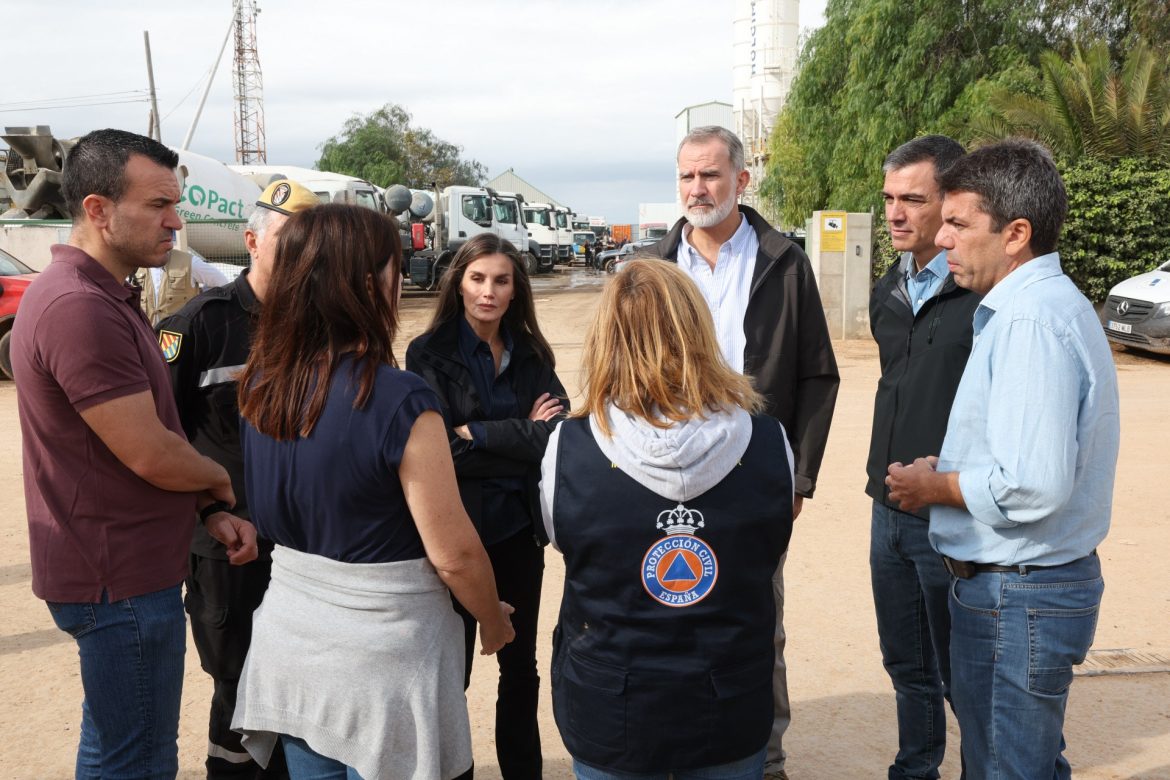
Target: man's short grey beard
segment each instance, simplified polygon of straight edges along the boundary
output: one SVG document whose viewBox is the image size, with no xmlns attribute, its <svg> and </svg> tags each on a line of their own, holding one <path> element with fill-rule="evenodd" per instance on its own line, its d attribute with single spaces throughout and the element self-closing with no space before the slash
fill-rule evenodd
<svg viewBox="0 0 1170 780">
<path fill-rule="evenodd" d="M 692 213 L 692 207 L 687 207 L 684 212 L 687 220 L 693 227 L 703 229 L 711 228 L 719 224 L 729 216 L 736 205 L 737 197 L 733 192 L 726 202 L 716 205 L 714 209 L 706 212 Z"/>
</svg>

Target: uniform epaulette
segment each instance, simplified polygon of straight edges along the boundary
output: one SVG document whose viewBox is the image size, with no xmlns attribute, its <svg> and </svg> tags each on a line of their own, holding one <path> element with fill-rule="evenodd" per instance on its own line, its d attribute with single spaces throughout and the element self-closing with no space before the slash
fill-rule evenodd
<svg viewBox="0 0 1170 780">
<path fill-rule="evenodd" d="M 231 300 L 234 294 L 230 284 L 205 290 L 185 304 L 174 316 L 181 316 L 189 320 L 199 313 L 207 304 L 214 302 L 226 302 Z"/>
</svg>

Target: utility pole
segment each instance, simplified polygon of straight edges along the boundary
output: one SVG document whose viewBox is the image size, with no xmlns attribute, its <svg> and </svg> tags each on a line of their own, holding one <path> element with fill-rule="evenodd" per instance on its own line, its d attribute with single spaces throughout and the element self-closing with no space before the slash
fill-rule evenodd
<svg viewBox="0 0 1170 780">
<path fill-rule="evenodd" d="M 148 136 L 161 142 L 161 128 L 154 77 L 149 36 L 149 32 L 144 30 L 144 37 L 146 60 L 151 108 Z"/>
<path fill-rule="evenodd" d="M 237 0 L 235 7 L 235 48 L 234 67 L 235 129 L 236 161 L 240 164 L 266 163 L 266 142 L 264 120 L 262 75 L 257 51 L 255 23 L 258 9 L 256 0 Z"/>
</svg>

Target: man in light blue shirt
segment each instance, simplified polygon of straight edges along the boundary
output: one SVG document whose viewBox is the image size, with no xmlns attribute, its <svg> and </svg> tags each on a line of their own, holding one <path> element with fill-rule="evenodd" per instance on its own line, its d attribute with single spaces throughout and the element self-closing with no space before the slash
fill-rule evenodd
<svg viewBox="0 0 1170 780">
<path fill-rule="evenodd" d="M 918 314 L 925 302 L 933 297 L 942 286 L 949 272 L 946 260 L 946 252 L 942 251 L 935 255 L 923 269 L 919 270 L 911 263 L 906 263 L 906 278 L 907 292 L 913 313 Z"/>
<path fill-rule="evenodd" d="M 936 239 L 958 284 L 986 295 L 974 316 L 975 343 L 956 395 L 940 456 L 889 467 L 890 497 L 909 509 L 931 504 L 930 538 L 955 578 L 950 597 L 952 694 L 963 737 L 964 766 L 973 778 L 1071 778 L 1062 729 L 1073 666 L 1083 661 L 1094 635 L 1103 584 L 1095 548 L 1108 531 L 1119 438 L 1118 385 L 1111 353 L 1092 306 L 1062 272 L 1055 248 L 1068 206 L 1064 186 L 1047 151 L 1030 141 L 1010 140 L 982 148 L 960 160 L 942 176 L 944 224 Z"/>
</svg>

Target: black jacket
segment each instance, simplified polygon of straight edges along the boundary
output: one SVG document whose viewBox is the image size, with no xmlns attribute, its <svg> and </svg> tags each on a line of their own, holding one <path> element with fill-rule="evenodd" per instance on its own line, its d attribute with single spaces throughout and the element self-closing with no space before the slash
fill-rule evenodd
<svg viewBox="0 0 1170 780">
<path fill-rule="evenodd" d="M 180 311 L 161 321 L 157 327 L 161 340 L 180 339 L 173 354 L 166 353 L 176 403 L 185 433 L 194 449 L 226 468 L 237 500 L 234 513 L 245 518 L 249 517 L 240 434 L 236 379 L 247 361 L 253 333 L 259 318 L 260 304 L 248 281 L 246 271 L 230 284 L 205 291 L 184 305 Z M 191 551 L 202 556 L 227 560 L 224 546 L 211 537 L 200 522 L 195 529 Z M 261 554 L 267 556 L 271 543 L 261 539 Z"/>
<path fill-rule="evenodd" d="M 876 393 L 866 493 L 874 499 L 892 507 L 885 482 L 889 464 L 899 462 L 908 464 L 917 458 L 938 454 L 944 438 L 951 406 L 971 350 L 973 313 L 983 297 L 956 285 L 951 274 L 947 276 L 937 295 L 924 303 L 917 315 L 913 315 L 906 284 L 906 259 L 894 264 L 876 283 L 870 298 L 870 329 L 879 347 L 881 375 Z M 927 508 L 912 513 L 927 520 Z"/>
<path fill-rule="evenodd" d="M 482 479 L 521 476 L 525 482 L 525 498 L 535 539 L 541 546 L 548 542 L 539 507 L 540 464 L 550 435 L 557 421 L 542 422 L 521 418 L 487 421 L 470 372 L 459 352 L 458 321 L 453 320 L 412 340 L 406 352 L 406 369 L 423 377 L 439 397 L 453 457 L 461 498 L 469 516 L 478 529 L 482 523 Z M 540 395 L 547 392 L 562 399 L 566 412 L 569 405 L 565 390 L 554 370 L 533 348 L 523 333 L 513 333 L 513 350 L 509 369 L 519 408 L 526 415 Z M 476 421 L 484 426 L 487 441 L 474 446 L 453 432 L 456 427 Z"/>
<path fill-rule="evenodd" d="M 805 253 L 751 208 L 741 205 L 739 209 L 756 233 L 759 245 L 744 323 L 745 337 L 744 371 L 765 399 L 765 413 L 781 421 L 794 452 L 795 490 L 800 495 L 812 498 L 827 440 L 840 381 L 823 308 L 811 266 Z M 675 224 L 670 233 L 650 250 L 662 258 L 676 263 L 682 231 L 686 221 L 684 217 Z"/>
</svg>

